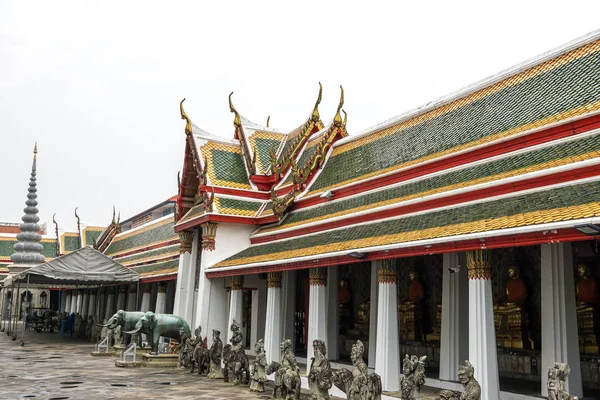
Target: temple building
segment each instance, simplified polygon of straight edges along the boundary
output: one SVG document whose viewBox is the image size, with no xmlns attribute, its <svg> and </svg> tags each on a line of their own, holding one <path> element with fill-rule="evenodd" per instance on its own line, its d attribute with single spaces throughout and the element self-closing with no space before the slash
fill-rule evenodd
<svg viewBox="0 0 600 400">
<path fill-rule="evenodd" d="M 365 131 L 351 132 L 344 106 L 344 90 L 340 89 L 338 109 L 325 112 L 319 108 L 323 93 L 320 87 L 314 106 L 307 105 L 307 118 L 290 132 L 256 124 L 243 117 L 228 97 L 233 119 L 230 139 L 213 135 L 198 127 L 180 106 L 186 140 L 173 225 L 181 241 L 173 312 L 207 332 L 217 329 L 225 333 L 234 318 L 242 324 L 247 346 L 264 337 L 267 360 L 279 360 L 279 344 L 283 338 L 292 339 L 297 353 L 312 358 L 312 339 L 325 340 L 330 360 L 347 359 L 351 342 L 360 338 L 368 349 L 368 364 L 382 377 L 383 391 L 398 391 L 401 354 L 427 355 L 428 375 L 443 381 L 457 381 L 458 364 L 470 359 L 485 400 L 498 399 L 505 383 L 517 380 L 523 387 L 545 396 L 547 368 L 555 362 L 567 362 L 571 367 L 567 390 L 578 397 L 598 389 L 598 336 L 600 332 L 600 260 L 596 238 L 600 228 L 600 30 Z"/>
</svg>

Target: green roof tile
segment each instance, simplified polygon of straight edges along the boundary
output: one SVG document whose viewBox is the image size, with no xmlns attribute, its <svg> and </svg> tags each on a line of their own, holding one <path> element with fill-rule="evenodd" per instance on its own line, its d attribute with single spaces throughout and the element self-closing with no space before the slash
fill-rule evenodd
<svg viewBox="0 0 600 400">
<path fill-rule="evenodd" d="M 134 248 L 154 243 L 177 239 L 178 237 L 175 233 L 172 220 L 162 225 L 143 230 L 125 238 L 114 240 L 110 245 L 105 252 L 105 254 L 110 255 Z"/>
<path fill-rule="evenodd" d="M 371 142 L 331 157 L 323 170 L 310 189 L 317 190 L 339 184 L 390 167 L 398 165 L 530 123 L 592 103 L 600 101 L 600 51 L 573 60 L 548 71 L 533 76 L 517 84 L 502 89 L 438 117 L 395 132 Z"/>
<path fill-rule="evenodd" d="M 398 233 L 418 231 L 430 228 L 443 227 L 455 224 L 472 222 L 522 214 L 535 211 L 550 210 L 563 207 L 586 204 L 597 201 L 600 196 L 600 181 L 563 187 L 550 190 L 516 196 L 499 200 L 439 211 L 431 212 L 427 214 L 344 228 L 296 238 L 252 246 L 226 260 L 233 260 L 285 251 L 302 249 L 322 245 L 345 242 L 351 240 L 358 240 Z"/>
<path fill-rule="evenodd" d="M 248 184 L 248 179 L 245 168 L 243 156 L 237 153 L 224 151 L 216 149 L 211 149 L 213 165 L 216 178 L 221 180 L 243 184 Z"/>
</svg>

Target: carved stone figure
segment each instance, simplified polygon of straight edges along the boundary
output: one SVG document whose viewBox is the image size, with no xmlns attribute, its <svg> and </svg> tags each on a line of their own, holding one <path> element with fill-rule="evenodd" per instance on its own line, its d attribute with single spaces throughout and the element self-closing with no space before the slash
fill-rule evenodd
<svg viewBox="0 0 600 400">
<path fill-rule="evenodd" d="M 263 339 L 260 339 L 255 345 L 255 349 L 256 357 L 253 363 L 253 371 L 249 390 L 253 392 L 265 392 L 264 383 L 268 381 L 266 373 L 267 362 Z"/>
<path fill-rule="evenodd" d="M 108 333 L 109 329 L 106 324 L 107 320 L 103 320 L 103 324 L 99 326 L 101 326 L 100 336 L 100 340 L 102 340 L 108 336 Z M 110 342 L 110 338 L 109 341 Z M 108 344 L 110 345 L 110 343 Z"/>
<path fill-rule="evenodd" d="M 427 356 L 419 358 L 415 355 L 411 357 L 407 354 L 404 359 L 402 369 L 403 377 L 401 383 L 402 400 L 416 400 L 420 399 L 420 390 L 425 382 L 425 360 Z"/>
<path fill-rule="evenodd" d="M 181 327 L 179 332 L 180 334 L 180 342 L 179 351 L 178 364 L 179 368 L 188 368 L 191 363 L 192 359 L 192 355 L 195 345 L 194 341 L 186 331 L 184 327 Z"/>
<path fill-rule="evenodd" d="M 403 340 L 410 340 L 423 341 L 424 302 L 425 294 L 423 284 L 419 281 L 417 273 L 414 271 L 409 272 L 410 283 L 408 289 L 408 299 L 398 305 L 399 317 L 400 335 Z"/>
<path fill-rule="evenodd" d="M 209 371 L 210 362 L 209 351 L 207 348 L 207 340 L 206 336 L 202 341 L 200 336 L 197 336 L 195 346 L 193 352 L 192 363 L 192 367 L 190 373 L 193 373 L 197 366 L 198 371 L 198 375 L 202 375 L 205 372 Z"/>
<path fill-rule="evenodd" d="M 352 346 L 351 357 L 353 367 L 352 371 L 345 369 L 338 370 L 333 373 L 333 383 L 346 394 L 348 400 L 377 400 L 381 399 L 382 388 L 380 375 L 368 372 L 367 366 L 363 359 L 364 349 L 364 344 L 359 340 Z"/>
<path fill-rule="evenodd" d="M 89 316 L 88 319 L 86 326 L 85 337 L 86 340 L 91 341 L 92 336 L 92 332 L 94 328 L 95 324 L 94 320 L 92 316 Z"/>
<path fill-rule="evenodd" d="M 329 400 L 329 390 L 332 386 L 332 372 L 329 361 L 326 357 L 326 349 L 325 342 L 321 340 L 313 340 L 314 356 L 311 360 L 310 370 L 308 376 L 309 387 L 311 394 L 313 400 Z"/>
<path fill-rule="evenodd" d="M 121 327 L 122 326 L 118 325 L 114 328 L 113 332 L 113 336 L 114 342 L 113 346 L 121 346 L 122 342 L 122 334 Z"/>
<path fill-rule="evenodd" d="M 272 362 L 268 367 L 266 373 L 268 375 L 275 373 L 274 382 L 274 386 L 272 395 L 272 399 L 298 400 L 300 395 L 301 383 L 299 372 L 296 359 L 292 349 L 292 341 L 286 338 L 280 345 L 281 354 L 280 359 L 280 363 L 276 362 Z"/>
<path fill-rule="evenodd" d="M 474 368 L 468 360 L 465 362 L 465 366 L 459 366 L 458 376 L 460 381 L 464 388 L 464 392 L 449 390 L 442 390 L 439 395 L 440 399 L 449 400 L 480 400 L 481 392 L 481 387 L 474 377 Z"/>
<path fill-rule="evenodd" d="M 137 332 L 146 334 L 148 339 L 151 344 L 151 354 L 155 355 L 158 354 L 158 350 L 159 340 L 161 336 L 171 339 L 175 339 L 181 343 L 181 336 L 180 329 L 183 328 L 185 332 L 189 335 L 191 331 L 186 321 L 182 318 L 178 316 L 169 314 L 156 314 L 152 312 L 146 312 L 145 315 L 140 318 L 136 325 L 134 330 L 124 332 L 128 334 L 132 334 Z"/>
<path fill-rule="evenodd" d="M 79 336 L 80 334 L 81 325 L 82 319 L 81 315 L 78 313 L 76 313 L 75 316 L 73 330 L 74 328 L 75 335 Z"/>
<path fill-rule="evenodd" d="M 547 384 L 548 392 L 548 400 L 576 400 L 578 396 L 571 396 L 565 389 L 565 383 L 568 376 L 570 372 L 570 368 L 567 364 L 563 363 L 553 363 L 555 364 L 548 369 L 548 380 Z"/>
<path fill-rule="evenodd" d="M 224 346 L 222 359 L 225 365 L 224 370 L 224 381 L 228 382 L 230 373 L 234 376 L 233 385 L 246 384 L 249 382 L 249 362 L 244 350 L 241 346 L 243 339 L 239 324 L 233 319 L 230 329 L 233 334 L 230 340 L 231 344 Z"/>
<path fill-rule="evenodd" d="M 494 305 L 494 314 L 497 342 L 505 347 L 512 348 L 529 348 L 529 336 L 527 328 L 528 322 L 528 314 L 524 303 L 528 296 L 526 285 L 520 276 L 519 269 L 515 266 L 510 266 L 508 270 L 509 279 L 506 285 L 506 301 L 498 305 Z"/>
<path fill-rule="evenodd" d="M 223 349 L 223 344 L 220 338 L 220 331 L 216 330 L 213 330 L 213 343 L 209 351 L 210 365 L 209 372 L 207 377 L 213 379 L 219 379 L 223 378 L 223 375 L 221 365 L 221 360 Z"/>
<path fill-rule="evenodd" d="M 598 333 L 600 329 L 600 288 L 596 279 L 592 277 L 588 268 L 586 265 L 580 264 L 577 269 L 580 278 L 577 283 L 576 287 L 577 291 L 577 306 L 578 328 L 580 344 L 580 351 L 584 354 L 590 354 L 597 355 L 599 350 L 598 341 Z"/>
</svg>

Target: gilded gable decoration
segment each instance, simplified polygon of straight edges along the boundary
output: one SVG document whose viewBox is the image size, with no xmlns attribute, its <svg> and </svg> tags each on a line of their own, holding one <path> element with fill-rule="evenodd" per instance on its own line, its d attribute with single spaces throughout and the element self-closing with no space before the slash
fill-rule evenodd
<svg viewBox="0 0 600 400">
<path fill-rule="evenodd" d="M 192 123 L 190 119 L 185 112 L 183 106 L 183 102 L 187 99 L 183 98 L 180 103 L 180 110 L 181 118 L 185 120 L 186 122 L 185 131 L 186 135 L 190 135 L 192 132 Z"/>
<path fill-rule="evenodd" d="M 318 107 L 322 99 L 322 86 L 319 81 L 319 94 L 310 118 L 304 125 L 299 132 L 293 139 L 289 138 L 292 142 L 284 149 L 284 153 L 277 157 L 276 150 L 273 146 L 270 151 L 270 156 L 273 174 L 283 174 L 291 164 L 292 160 L 295 160 L 299 152 L 306 142 L 312 133 L 319 131 L 323 128 L 323 124 L 320 118 Z"/>
</svg>

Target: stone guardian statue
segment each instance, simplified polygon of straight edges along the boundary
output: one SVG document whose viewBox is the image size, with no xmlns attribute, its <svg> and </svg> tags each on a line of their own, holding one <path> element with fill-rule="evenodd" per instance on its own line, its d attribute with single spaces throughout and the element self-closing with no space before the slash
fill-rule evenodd
<svg viewBox="0 0 600 400">
<path fill-rule="evenodd" d="M 411 357 L 407 354 L 404 359 L 402 369 L 403 377 L 401 383 L 401 387 L 402 399 L 407 400 L 420 400 L 420 390 L 425 382 L 425 364 L 426 356 L 419 358 L 415 355 Z"/>
<path fill-rule="evenodd" d="M 326 357 L 326 346 L 324 341 L 320 340 L 313 340 L 314 356 L 311 360 L 310 370 L 308 376 L 309 387 L 311 394 L 311 398 L 314 400 L 329 400 L 329 390 L 332 386 L 332 371 L 329 362 Z"/>
<path fill-rule="evenodd" d="M 220 338 L 220 331 L 213 329 L 213 342 L 209 351 L 210 363 L 209 372 L 207 377 L 213 379 L 222 379 L 223 375 L 221 365 L 221 358 L 223 350 L 223 344 Z"/>
</svg>

